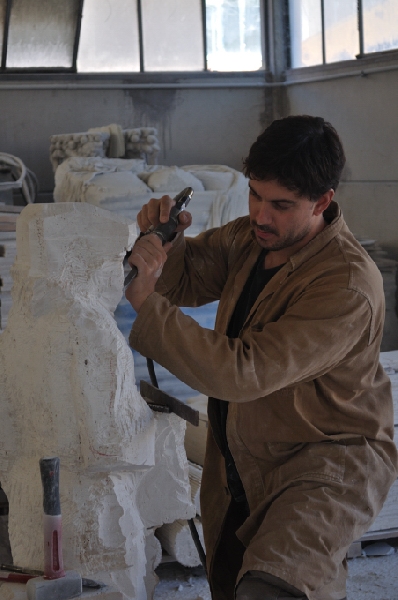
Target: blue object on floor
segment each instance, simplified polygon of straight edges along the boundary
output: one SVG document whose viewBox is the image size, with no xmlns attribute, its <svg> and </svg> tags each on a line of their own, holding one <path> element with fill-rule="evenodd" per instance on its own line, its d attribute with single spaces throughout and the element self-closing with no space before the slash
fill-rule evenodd
<svg viewBox="0 0 398 600">
<path fill-rule="evenodd" d="M 155 371 L 160 389 L 169 394 L 183 401 L 198 395 L 198 391 L 194 390 L 179 380 L 166 369 L 155 363 Z M 182 311 L 193 318 L 203 327 L 209 329 L 214 329 L 215 318 L 218 305 L 217 301 L 201 307 L 191 308 L 181 308 Z M 119 329 L 123 334 L 127 342 L 136 313 L 128 301 L 123 297 L 115 311 L 114 316 Z M 150 378 L 147 369 L 146 358 L 134 350 L 132 350 L 134 359 L 135 377 L 138 388 L 140 379 L 150 382 Z"/>
</svg>

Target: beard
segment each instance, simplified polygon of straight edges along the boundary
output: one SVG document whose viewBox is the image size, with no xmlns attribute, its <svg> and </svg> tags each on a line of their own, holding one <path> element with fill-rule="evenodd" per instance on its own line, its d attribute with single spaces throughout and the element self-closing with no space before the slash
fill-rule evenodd
<svg viewBox="0 0 398 600">
<path fill-rule="evenodd" d="M 278 231 L 265 225 L 259 225 L 252 219 L 251 225 L 256 235 L 257 243 L 263 248 L 270 251 L 278 251 L 292 246 L 299 242 L 301 242 L 306 236 L 310 230 L 310 225 L 308 224 L 300 230 L 294 230 L 292 229 L 288 231 L 282 236 L 279 235 Z M 257 231 L 274 234 L 279 239 L 273 240 L 266 240 L 259 237 L 258 238 Z"/>
</svg>

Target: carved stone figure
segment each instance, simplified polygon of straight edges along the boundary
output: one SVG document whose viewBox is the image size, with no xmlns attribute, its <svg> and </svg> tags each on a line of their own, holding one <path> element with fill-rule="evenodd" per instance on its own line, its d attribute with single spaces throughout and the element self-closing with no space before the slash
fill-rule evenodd
<svg viewBox="0 0 398 600">
<path fill-rule="evenodd" d="M 17 256 L 13 269 L 13 304 L 6 329 L 0 336 L 0 399 L 2 410 L 0 425 L 0 481 L 9 501 L 9 532 L 14 564 L 37 569 L 43 569 L 42 500 L 39 459 L 44 456 L 59 456 L 61 462 L 60 485 L 63 522 L 64 567 L 113 585 L 126 600 L 151 598 L 156 579 L 152 571 L 159 560 L 159 544 L 153 534 L 155 528 L 162 524 L 193 517 L 196 511 L 191 501 L 186 457 L 183 444 L 185 422 L 173 414 L 153 413 L 139 393 L 135 383 L 133 357 L 113 317 L 113 312 L 123 294 L 123 256 L 136 239 L 135 224 L 122 217 L 86 203 L 29 204 L 22 212 L 17 223 Z"/>
</svg>

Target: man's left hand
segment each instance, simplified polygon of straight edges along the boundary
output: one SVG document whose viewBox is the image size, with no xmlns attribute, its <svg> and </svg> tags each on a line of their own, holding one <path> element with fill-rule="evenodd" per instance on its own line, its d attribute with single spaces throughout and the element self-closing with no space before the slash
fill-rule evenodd
<svg viewBox="0 0 398 600">
<path fill-rule="evenodd" d="M 135 244 L 129 258 L 129 264 L 138 268 L 138 274 L 132 281 L 125 292 L 125 296 L 137 313 L 138 313 L 143 303 L 150 294 L 154 292 L 156 283 L 161 274 L 163 266 L 167 259 L 167 251 L 171 247 L 171 243 L 167 243 L 163 246 L 159 237 L 155 234 L 148 234 L 139 239 Z"/>
</svg>

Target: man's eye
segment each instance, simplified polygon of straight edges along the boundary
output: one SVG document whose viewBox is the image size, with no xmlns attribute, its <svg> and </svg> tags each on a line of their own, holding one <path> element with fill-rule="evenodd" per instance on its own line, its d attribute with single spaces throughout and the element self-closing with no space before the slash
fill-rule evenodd
<svg viewBox="0 0 398 600">
<path fill-rule="evenodd" d="M 278 210 L 284 211 L 289 209 L 291 205 L 290 204 L 275 202 L 274 205 L 274 207 Z"/>
</svg>

